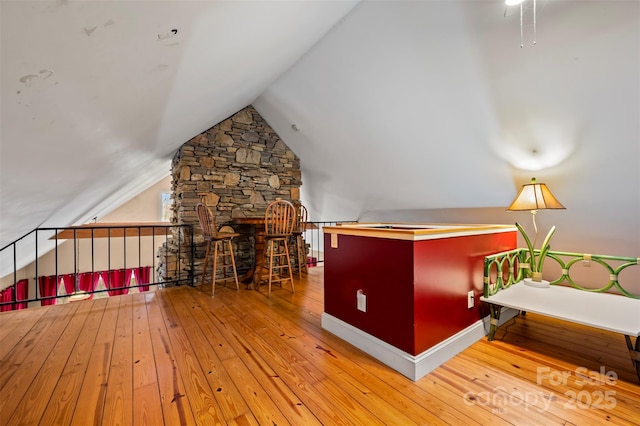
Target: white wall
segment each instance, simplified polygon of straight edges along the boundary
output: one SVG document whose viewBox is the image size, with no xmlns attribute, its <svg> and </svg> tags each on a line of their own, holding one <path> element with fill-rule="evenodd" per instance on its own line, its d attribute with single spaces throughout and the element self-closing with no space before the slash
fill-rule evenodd
<svg viewBox="0 0 640 426">
<path fill-rule="evenodd" d="M 381 1 L 360 3 L 349 15 L 253 104 L 301 159 L 303 174 L 302 198 L 310 208 L 312 220 L 350 219 L 511 223 L 519 221 L 531 229 L 530 214 L 504 212 L 520 187 L 534 176 L 549 186 L 567 210 L 539 212 L 538 219 L 542 234 L 554 224 L 559 227 L 552 241 L 552 249 L 640 257 L 640 3 L 597 1 L 538 2 L 537 45 L 531 46 L 532 24 L 525 22 L 526 47 L 520 48 L 519 13 L 505 12 L 504 2 Z"/>
<path fill-rule="evenodd" d="M 95 264 L 91 265 L 91 239 L 78 239 L 76 249 L 76 259 L 79 272 L 97 271 L 122 268 L 126 259 L 126 265 L 137 266 L 140 261 L 141 266 L 151 266 L 159 245 L 164 241 L 164 237 L 155 237 L 155 247 L 151 237 L 144 237 L 140 239 L 141 258 L 138 257 L 138 237 L 129 237 L 127 241 L 127 255 L 124 259 L 124 239 L 113 237 L 110 248 L 106 239 L 95 239 L 93 247 Z M 160 193 L 171 191 L 171 177 L 167 176 L 120 207 L 103 217 L 95 221 L 99 223 L 107 223 L 156 222 L 160 221 Z M 38 276 L 55 275 L 57 261 L 57 273 L 61 275 L 74 272 L 74 248 L 72 239 L 61 243 L 58 248 L 57 259 L 55 251 L 50 251 L 38 260 Z M 35 296 L 35 283 L 34 279 L 36 275 L 35 262 L 17 271 L 17 281 L 27 278 L 30 279 L 29 297 Z M 0 290 L 14 283 L 13 272 L 0 280 Z M 110 251 L 111 257 L 110 262 L 107 255 Z M 155 272 L 151 272 L 153 280 Z M 157 258 L 154 263 L 157 267 Z"/>
</svg>

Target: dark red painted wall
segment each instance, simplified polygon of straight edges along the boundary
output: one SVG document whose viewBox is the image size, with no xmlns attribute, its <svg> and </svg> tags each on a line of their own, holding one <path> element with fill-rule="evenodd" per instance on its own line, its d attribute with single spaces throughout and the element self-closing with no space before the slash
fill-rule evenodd
<svg viewBox="0 0 640 426">
<path fill-rule="evenodd" d="M 481 318 L 478 299 L 483 290 L 483 264 L 485 256 L 517 247 L 516 232 L 457 237 L 416 242 L 414 248 L 415 347 L 414 355 L 420 353 L 471 325 Z M 467 294 L 471 289 L 475 293 L 475 306 L 471 309 L 467 309 Z"/>
<path fill-rule="evenodd" d="M 480 318 L 477 297 L 475 309 L 467 309 L 467 292 L 472 289 L 478 297 L 482 293 L 483 259 L 485 255 L 514 248 L 516 244 L 516 231 L 512 232 L 422 241 L 417 242 L 367 237 L 339 235 L 337 249 L 330 248 L 330 234 L 325 235 L 325 264 L 324 268 L 325 312 L 350 324 L 408 353 L 416 355 L 469 326 Z M 357 311 L 356 292 L 361 288 L 367 296 L 367 312 Z"/>
<path fill-rule="evenodd" d="M 413 242 L 407 241 L 341 235 L 338 237 L 339 247 L 331 250 L 328 235 L 325 235 L 324 300 L 326 312 L 407 352 L 411 352 L 413 344 Z M 367 296 L 367 313 L 358 311 L 356 303 L 356 291 L 361 288 Z"/>
</svg>

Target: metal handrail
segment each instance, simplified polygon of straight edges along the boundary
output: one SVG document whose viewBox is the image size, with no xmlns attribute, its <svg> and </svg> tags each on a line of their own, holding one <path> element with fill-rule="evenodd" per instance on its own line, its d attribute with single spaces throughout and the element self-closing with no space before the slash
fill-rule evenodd
<svg viewBox="0 0 640 426">
<path fill-rule="evenodd" d="M 154 272 L 161 263 L 155 260 L 160 256 L 155 253 L 157 243 L 166 245 L 168 241 L 177 235 L 180 240 L 187 238 L 184 244 L 191 248 L 186 251 L 179 249 L 182 244 L 178 244 L 177 260 L 179 265 L 181 258 L 189 256 L 194 259 L 193 224 L 177 225 L 169 223 L 165 225 L 156 224 L 114 225 L 95 224 L 95 226 L 85 225 L 81 227 L 45 227 L 37 228 L 0 249 L 0 259 L 10 259 L 14 287 L 18 282 L 18 271 L 26 269 L 29 265 L 33 265 L 34 275 L 27 278 L 31 287 L 35 289 L 35 297 L 7 302 L 0 301 L 0 306 L 41 301 L 70 296 L 58 294 L 56 289 L 56 296 L 43 296 L 40 292 L 38 280 L 40 276 L 56 276 L 71 275 L 61 273 L 59 266 L 65 260 L 60 257 L 60 248 L 65 241 L 71 241 L 73 260 L 72 273 L 76 279 L 83 273 L 94 273 L 106 271 L 96 271 L 96 255 L 95 240 L 105 236 L 96 236 L 97 229 L 106 234 L 107 241 L 106 258 L 107 271 L 122 269 L 129 267 L 151 267 Z M 160 281 L 155 276 L 151 283 L 138 283 L 134 286 L 125 286 L 129 288 L 138 288 L 149 285 L 167 286 L 171 285 L 194 284 L 194 272 L 192 268 L 185 272 L 177 270 L 177 276 L 172 279 Z M 136 265 L 127 265 L 127 250 L 133 243 L 126 241 L 137 236 L 138 261 Z M 30 256 L 27 249 L 25 258 L 18 260 L 18 244 L 23 243 L 30 244 L 29 239 L 33 237 L 33 251 Z M 114 239 L 122 239 L 123 258 L 112 259 L 112 243 L 117 244 Z M 53 269 L 41 265 L 41 258 L 52 250 L 54 251 Z M 79 262 L 80 253 L 91 258 L 91 268 L 81 272 Z M 147 254 L 142 251 L 142 238 L 151 238 L 151 249 Z M 90 248 L 85 251 L 80 250 L 79 239 L 91 239 Z M 88 291 L 87 294 L 103 293 L 109 289 Z M 58 238 L 65 230 L 67 235 L 72 234 L 72 238 Z M 164 265 L 168 264 L 167 255 L 164 260 Z M 150 260 L 143 265 L 143 258 Z M 76 281 L 74 289 L 78 290 Z M 10 272 L 4 277 L 10 277 Z M 79 232 L 84 233 L 80 237 Z M 161 237 L 160 241 L 155 237 Z"/>
<path fill-rule="evenodd" d="M 357 221 L 350 220 L 352 221 L 325 221 L 307 222 L 307 228 L 303 233 L 305 243 L 309 245 L 309 257 L 315 258 L 315 262 L 320 263 L 324 262 L 324 247 L 323 228 L 326 226 L 335 226 L 342 223 L 352 223 Z"/>
<path fill-rule="evenodd" d="M 152 260 L 149 265 L 141 265 L 143 255 L 140 242 L 142 230 L 150 228 L 163 228 L 162 243 L 166 244 L 177 235 L 180 240 L 188 239 L 177 245 L 177 253 L 173 253 L 177 258 L 177 265 L 183 260 L 189 259 L 186 263 L 193 266 L 186 271 L 176 270 L 177 276 L 164 280 L 156 279 L 150 284 L 163 286 L 188 284 L 194 286 L 194 271 L 193 262 L 195 258 L 194 225 L 176 225 L 167 223 L 167 225 L 123 225 L 105 226 L 104 224 L 88 225 L 81 227 L 44 227 L 35 229 L 2 248 L 0 252 L 0 259 L 8 253 L 11 258 L 13 279 L 13 286 L 18 283 L 18 271 L 34 262 L 34 273 L 29 277 L 30 287 L 35 289 L 35 296 L 22 300 L 7 302 L 0 301 L 0 306 L 18 303 L 40 302 L 46 300 L 70 296 L 68 295 L 58 295 L 50 297 L 41 295 L 37 279 L 41 276 L 58 276 L 69 275 L 59 270 L 59 264 L 63 262 L 59 248 L 64 241 L 72 241 L 73 272 L 76 276 L 89 272 L 94 273 L 127 268 L 126 256 L 129 249 L 126 239 L 132 237 L 113 236 L 114 230 L 125 235 L 130 231 L 138 235 L 138 264 L 133 266 L 151 266 L 155 274 L 160 262 L 156 263 L 157 254 L 152 252 Z M 318 264 L 324 262 L 324 245 L 323 230 L 324 226 L 334 226 L 341 223 L 356 221 L 323 221 L 309 222 L 303 238 L 309 247 L 309 257 Z M 95 235 L 98 230 L 107 234 L 107 267 L 100 271 L 96 270 L 96 254 L 95 239 L 102 238 Z M 123 238 L 123 261 L 116 267 L 117 261 L 111 260 L 111 248 L 117 238 Z M 25 242 L 32 245 L 30 258 L 19 265 L 18 244 Z M 41 266 L 40 258 L 52 250 L 54 251 L 53 269 L 47 269 Z M 78 252 L 91 258 L 91 269 L 79 271 Z M 81 251 L 79 241 L 84 238 L 89 238 L 91 242 L 88 249 Z M 149 237 L 152 239 L 151 246 L 156 247 L 157 230 L 154 229 Z M 62 231 L 72 232 L 73 238 L 58 238 Z M 169 253 L 165 250 L 164 265 L 168 264 Z M 88 292 L 89 295 L 108 291 L 108 289 Z M 148 285 L 144 283 L 129 287 L 134 288 Z M 90 237 L 79 235 L 80 231 L 85 235 L 90 232 Z M 45 247 L 48 243 L 52 247 Z M 32 237 L 34 241 L 28 241 Z"/>
</svg>

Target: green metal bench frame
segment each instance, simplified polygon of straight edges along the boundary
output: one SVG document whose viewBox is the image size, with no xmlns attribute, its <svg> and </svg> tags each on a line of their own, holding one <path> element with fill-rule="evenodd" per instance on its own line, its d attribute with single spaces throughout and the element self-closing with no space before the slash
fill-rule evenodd
<svg viewBox="0 0 640 426">
<path fill-rule="evenodd" d="M 561 285 L 574 288 L 577 290 L 598 293 L 613 292 L 629 298 L 640 299 L 640 294 L 635 294 L 623 287 L 618 278 L 621 272 L 626 269 L 640 264 L 640 258 L 598 255 L 553 251 L 546 251 L 544 261 L 554 261 L 558 263 L 561 269 L 561 275 L 550 283 L 550 285 Z M 530 265 L 534 260 L 529 249 L 519 248 L 484 257 L 484 299 L 489 303 L 490 317 L 490 330 L 488 336 L 489 341 L 493 340 L 498 326 L 501 310 L 501 305 L 491 302 L 490 297 L 501 291 L 517 284 L 525 278 L 530 276 Z M 587 288 L 580 285 L 571 277 L 571 267 L 576 263 L 585 261 L 599 263 L 609 272 L 609 279 L 607 283 L 598 288 Z M 625 339 L 633 365 L 640 381 L 640 337 L 626 335 Z M 540 250 L 534 250 L 534 257 L 540 255 Z M 631 340 L 635 337 L 635 345 Z M 565 320 L 572 321 L 571 317 Z"/>
</svg>

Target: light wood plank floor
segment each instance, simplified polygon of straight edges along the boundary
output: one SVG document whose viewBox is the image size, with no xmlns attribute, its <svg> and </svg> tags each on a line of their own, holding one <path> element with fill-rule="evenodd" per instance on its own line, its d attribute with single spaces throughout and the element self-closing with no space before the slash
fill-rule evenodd
<svg viewBox="0 0 640 426">
<path fill-rule="evenodd" d="M 329 425 L 401 425 L 420 424 L 563 425 L 640 424 L 640 390 L 622 336 L 530 314 L 511 321 L 499 330 L 496 341 L 481 340 L 415 383 L 320 328 L 320 317 L 323 310 L 323 269 L 311 267 L 309 276 L 296 283 L 296 294 L 276 287 L 270 299 L 258 292 L 217 287 L 215 299 L 209 296 L 210 287 L 204 289 L 184 287 L 0 314 L 0 425 L 89 425 L 93 424 L 148 425 L 213 424 L 294 425 L 320 424 Z"/>
</svg>

